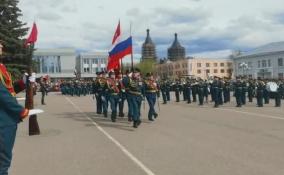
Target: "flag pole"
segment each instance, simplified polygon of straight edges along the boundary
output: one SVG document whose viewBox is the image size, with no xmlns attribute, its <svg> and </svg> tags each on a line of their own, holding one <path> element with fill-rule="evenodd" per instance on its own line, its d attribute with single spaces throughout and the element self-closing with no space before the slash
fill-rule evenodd
<svg viewBox="0 0 284 175">
<path fill-rule="evenodd" d="M 33 100 L 34 92 L 33 83 L 28 80 L 27 81 L 26 94 L 26 98 L 25 107 L 29 109 L 33 109 L 34 107 L 34 98 Z M 37 117 L 36 115 L 31 115 L 29 119 L 29 134 L 30 136 L 35 135 L 40 135 L 40 129 L 38 124 Z M 32 71 L 33 73 L 32 66 L 32 60 L 34 48 L 34 43 L 31 43 L 29 47 L 28 46 L 29 51 L 28 60 L 28 77 L 32 76 Z"/>
<path fill-rule="evenodd" d="M 133 70 L 134 69 L 133 56 L 133 49 L 132 47 L 131 58 L 131 69 Z M 130 22 L 130 37 L 132 37 L 132 22 Z"/>
</svg>

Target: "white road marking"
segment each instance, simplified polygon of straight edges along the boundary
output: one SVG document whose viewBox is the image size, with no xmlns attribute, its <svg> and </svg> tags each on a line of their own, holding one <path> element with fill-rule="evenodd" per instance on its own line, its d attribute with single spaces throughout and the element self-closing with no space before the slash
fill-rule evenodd
<svg viewBox="0 0 284 175">
<path fill-rule="evenodd" d="M 91 121 L 93 125 L 97 127 L 99 130 L 100 131 L 112 142 L 128 157 L 137 165 L 148 175 L 156 175 L 147 167 L 131 153 L 121 144 L 106 131 L 101 127 L 94 121 L 88 116 L 75 104 L 67 97 L 64 98 L 76 109 L 81 113 L 89 120 Z"/>
<path fill-rule="evenodd" d="M 244 114 L 255 116 L 264 118 L 275 119 L 280 120 L 284 120 L 284 118 L 275 116 L 268 115 L 255 113 L 242 111 L 239 111 L 231 109 L 226 109 L 218 108 L 218 110 L 229 111 L 231 111 Z"/>
</svg>

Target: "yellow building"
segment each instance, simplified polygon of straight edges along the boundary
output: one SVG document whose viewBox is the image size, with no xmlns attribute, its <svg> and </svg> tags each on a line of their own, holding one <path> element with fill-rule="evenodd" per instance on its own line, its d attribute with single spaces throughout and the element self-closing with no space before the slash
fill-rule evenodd
<svg viewBox="0 0 284 175">
<path fill-rule="evenodd" d="M 198 58 L 192 58 L 188 59 L 184 59 L 172 62 L 168 61 L 162 64 L 157 64 L 156 67 L 156 74 L 162 78 L 178 78 L 182 76 L 189 76 L 198 77 L 204 79 L 208 79 L 209 77 L 216 76 L 223 78 L 224 77 L 232 77 L 233 69 L 233 64 L 232 60 L 226 59 L 218 59 Z"/>
</svg>

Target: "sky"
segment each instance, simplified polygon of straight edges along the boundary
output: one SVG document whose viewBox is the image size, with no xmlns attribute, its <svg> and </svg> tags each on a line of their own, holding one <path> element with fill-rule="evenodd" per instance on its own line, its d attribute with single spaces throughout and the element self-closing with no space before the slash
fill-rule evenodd
<svg viewBox="0 0 284 175">
<path fill-rule="evenodd" d="M 245 51 L 272 42 L 284 41 L 284 9 L 283 0 L 118 0 L 120 1 L 110 0 L 97 1 L 91 0 L 20 0 L 19 5 L 23 15 L 21 19 L 31 27 L 34 20 L 37 24 L 39 32 L 38 41 L 35 46 L 38 48 L 56 48 L 73 47 L 80 51 L 109 51 L 113 35 L 119 20 L 121 21 L 122 39 L 126 39 L 130 34 L 130 23 L 132 24 L 131 31 L 133 38 L 134 55 L 136 59 L 141 57 L 141 47 L 145 39 L 146 33 L 146 29 L 149 28 L 151 37 L 156 46 L 158 58 L 163 58 L 167 56 L 167 50 L 172 44 L 174 37 L 174 33 L 178 33 L 179 42 L 186 48 L 186 56 L 207 57 L 217 58 L 224 57 L 232 53 L 232 50 L 240 50 Z"/>
</svg>

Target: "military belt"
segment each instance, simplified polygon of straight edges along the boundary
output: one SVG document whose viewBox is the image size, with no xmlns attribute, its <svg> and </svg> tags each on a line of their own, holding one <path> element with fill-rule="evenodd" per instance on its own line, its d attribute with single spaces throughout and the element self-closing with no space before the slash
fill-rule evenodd
<svg viewBox="0 0 284 175">
<path fill-rule="evenodd" d="M 130 94 L 135 95 L 141 95 L 141 93 L 140 92 L 130 91 L 129 92 Z"/>
<path fill-rule="evenodd" d="M 145 92 L 150 93 L 156 93 L 158 91 L 154 90 L 148 90 Z"/>
</svg>

